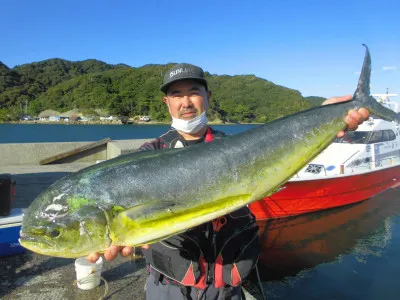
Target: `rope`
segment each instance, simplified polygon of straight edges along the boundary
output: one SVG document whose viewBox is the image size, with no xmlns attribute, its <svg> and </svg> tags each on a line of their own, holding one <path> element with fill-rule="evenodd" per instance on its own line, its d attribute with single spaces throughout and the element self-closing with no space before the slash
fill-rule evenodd
<svg viewBox="0 0 400 300">
<path fill-rule="evenodd" d="M 105 286 L 105 290 L 103 296 L 98 299 L 101 300 L 105 299 L 108 293 L 108 283 L 104 277 L 100 276 L 100 278 L 103 282 L 104 281 Z M 92 272 L 85 277 L 78 280 L 77 279 L 73 281 L 73 284 L 76 288 L 79 281 L 80 282 L 84 280 L 92 274 L 95 273 L 92 269 Z"/>
<path fill-rule="evenodd" d="M 256 263 L 255 267 L 258 280 L 260 290 L 262 294 L 263 300 L 266 300 L 266 297 L 264 293 L 264 290 L 261 283 L 259 272 L 258 267 L 258 263 Z"/>
</svg>

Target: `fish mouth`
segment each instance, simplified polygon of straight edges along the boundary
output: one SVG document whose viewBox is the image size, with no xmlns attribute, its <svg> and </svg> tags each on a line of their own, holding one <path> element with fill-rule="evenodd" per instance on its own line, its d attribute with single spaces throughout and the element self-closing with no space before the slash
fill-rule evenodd
<svg viewBox="0 0 400 300">
<path fill-rule="evenodd" d="M 28 249 L 36 252 L 41 251 L 42 253 L 43 249 L 54 247 L 54 244 L 46 240 L 46 239 L 35 236 L 27 235 L 21 232 L 18 240 L 20 244 L 24 247 Z"/>
<path fill-rule="evenodd" d="M 32 237 L 27 237 L 21 238 L 21 236 L 18 240 L 21 246 L 31 251 L 42 255 L 52 256 L 56 256 L 63 257 L 61 256 L 59 251 L 56 251 L 52 250 L 54 246 L 46 241 L 39 241 L 36 239 Z"/>
</svg>

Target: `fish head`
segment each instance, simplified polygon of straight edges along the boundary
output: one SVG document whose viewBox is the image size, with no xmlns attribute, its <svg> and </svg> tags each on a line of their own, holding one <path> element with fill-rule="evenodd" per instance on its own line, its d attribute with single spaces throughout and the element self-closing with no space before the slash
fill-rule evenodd
<svg viewBox="0 0 400 300">
<path fill-rule="evenodd" d="M 20 242 L 22 246 L 36 253 L 58 257 L 73 258 L 85 256 L 91 252 L 100 252 L 105 250 L 111 244 L 108 234 L 108 217 L 104 209 L 96 205 L 94 201 L 82 197 L 58 193 L 57 195 L 51 191 L 41 195 L 33 202 L 24 216 L 20 236 Z"/>
</svg>

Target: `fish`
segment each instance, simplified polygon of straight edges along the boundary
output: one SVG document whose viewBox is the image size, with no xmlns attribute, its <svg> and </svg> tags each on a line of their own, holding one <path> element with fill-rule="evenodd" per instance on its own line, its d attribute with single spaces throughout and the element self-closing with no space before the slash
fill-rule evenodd
<svg viewBox="0 0 400 300">
<path fill-rule="evenodd" d="M 103 252 L 112 245 L 138 246 L 157 242 L 229 213 L 272 194 L 331 143 L 339 131 L 346 129 L 344 118 L 350 109 L 367 108 L 370 113 L 387 120 L 400 121 L 400 116 L 377 102 L 370 94 L 371 56 L 368 48 L 365 44 L 366 51 L 358 84 L 352 100 L 313 108 L 295 113 L 262 125 L 242 133 L 205 143 L 200 143 L 184 148 L 137 152 L 117 157 L 70 174 L 54 183 L 31 203 L 24 217 L 19 240 L 22 246 L 40 254 L 68 258 L 82 257 L 92 252 Z"/>
</svg>

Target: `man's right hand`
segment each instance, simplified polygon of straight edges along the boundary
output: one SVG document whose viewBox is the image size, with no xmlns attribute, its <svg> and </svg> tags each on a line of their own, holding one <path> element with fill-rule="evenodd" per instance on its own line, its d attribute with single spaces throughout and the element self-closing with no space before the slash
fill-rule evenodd
<svg viewBox="0 0 400 300">
<path fill-rule="evenodd" d="M 133 247 L 127 246 L 119 246 L 111 245 L 104 253 L 104 257 L 107 261 L 111 261 L 115 259 L 118 255 L 120 252 L 122 256 L 126 257 L 132 254 L 133 250 Z M 97 252 L 93 252 L 95 253 L 89 253 L 87 257 L 87 260 L 92 263 L 94 263 L 100 258 L 101 254 Z M 148 244 L 141 246 L 142 248 L 146 249 L 150 248 Z"/>
</svg>

